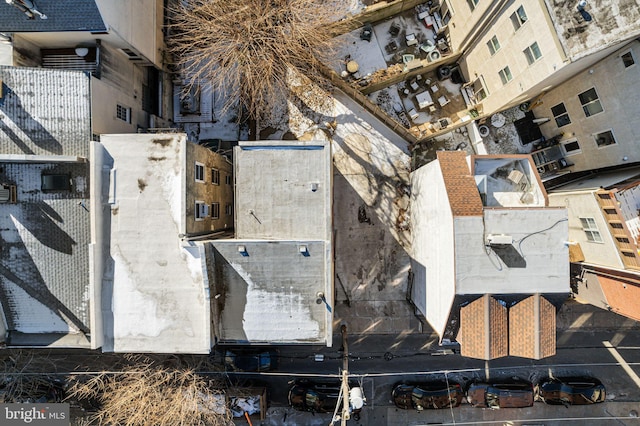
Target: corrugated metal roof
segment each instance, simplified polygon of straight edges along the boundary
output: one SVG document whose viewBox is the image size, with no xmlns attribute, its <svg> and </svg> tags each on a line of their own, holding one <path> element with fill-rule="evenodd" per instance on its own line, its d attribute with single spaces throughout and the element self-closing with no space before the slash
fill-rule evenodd
<svg viewBox="0 0 640 426">
<path fill-rule="evenodd" d="M 70 157 L 87 157 L 91 138 L 89 76 L 81 72 L 0 66 L 0 79 L 3 83 L 0 105 L 0 155 L 36 155 L 40 156 L 40 163 L 18 162 L 1 163 L 0 182 L 16 186 L 17 203 L 2 205 L 3 213 L 0 217 L 0 239 L 4 242 L 0 255 L 0 299 L 9 331 L 24 334 L 20 344 L 30 345 L 29 335 L 34 335 L 34 341 L 42 342 L 35 335 L 46 333 L 76 333 L 89 330 L 89 253 L 90 233 L 88 163 L 68 162 Z M 42 191 L 42 174 L 66 175 L 71 182 L 70 189 L 48 192 Z"/>
<path fill-rule="evenodd" d="M 554 355 L 556 351 L 556 309 L 549 301 L 536 293 L 512 306 L 509 311 L 509 355 L 535 359 L 539 359 Z"/>
<path fill-rule="evenodd" d="M 68 155 L 88 157 L 89 145 L 91 138 L 90 103 L 90 75 L 80 71 L 56 70 L 37 68 L 15 67 L 0 66 L 0 78 L 3 84 L 3 94 L 0 100 L 0 154 Z"/>
<path fill-rule="evenodd" d="M 40 164 L 18 163 L 1 163 L 0 180 L 17 186 L 17 204 L 3 204 L 0 219 L 0 238 L 3 244 L 0 254 L 0 299 L 9 330 L 29 334 L 78 332 L 89 330 L 89 265 L 90 219 L 88 209 L 89 191 L 87 183 L 89 168 L 88 163 L 44 163 Z M 48 192 L 41 191 L 41 176 L 46 173 L 67 174 L 72 181 L 71 190 Z M 26 336 L 21 343 L 30 344 Z"/>
<path fill-rule="evenodd" d="M 5 32 L 52 32 L 81 31 L 102 32 L 108 30 L 94 0 L 36 0 L 37 10 L 46 15 L 47 19 L 30 19 L 19 9 L 4 2 L 0 3 L 0 31 Z"/>
<path fill-rule="evenodd" d="M 454 216 L 481 216 L 483 213 L 483 204 L 473 176 L 470 171 L 466 159 L 466 153 L 463 151 L 441 151 L 436 154 L 440 165 L 452 212 Z"/>
<path fill-rule="evenodd" d="M 460 317 L 460 332 L 457 338 L 461 345 L 461 355 L 468 357 L 488 360 L 506 356 L 508 352 L 507 309 L 499 301 L 488 295 L 484 295 L 468 305 L 461 308 Z"/>
</svg>

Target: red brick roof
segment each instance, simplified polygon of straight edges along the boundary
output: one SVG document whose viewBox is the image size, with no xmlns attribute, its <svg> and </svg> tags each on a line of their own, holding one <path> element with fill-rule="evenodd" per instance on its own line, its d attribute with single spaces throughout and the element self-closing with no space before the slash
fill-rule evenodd
<svg viewBox="0 0 640 426">
<path fill-rule="evenodd" d="M 640 321 L 640 285 L 625 280 L 598 276 L 598 279 L 607 302 L 613 312 Z"/>
<path fill-rule="evenodd" d="M 466 153 L 463 151 L 438 151 L 437 155 L 444 181 L 453 215 L 454 216 L 482 216 L 483 212 L 483 207 L 479 192 L 476 185 L 474 177 L 471 173 L 466 160 Z"/>
<path fill-rule="evenodd" d="M 505 356 L 508 352 L 507 340 L 508 336 L 507 327 L 507 308 L 495 299 L 489 295 L 485 295 L 460 309 L 460 331 L 457 338 L 461 346 L 461 355 L 468 357 L 488 360 Z"/>
<path fill-rule="evenodd" d="M 541 295 L 533 295 L 521 301 L 509 309 L 509 355 L 527 358 L 539 359 L 554 355 L 556 351 L 556 311 L 554 306 Z"/>
</svg>

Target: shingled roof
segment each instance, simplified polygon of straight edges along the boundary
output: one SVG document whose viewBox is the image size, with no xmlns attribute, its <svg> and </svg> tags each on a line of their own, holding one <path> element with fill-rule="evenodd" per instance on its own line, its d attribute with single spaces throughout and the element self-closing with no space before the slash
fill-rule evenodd
<svg viewBox="0 0 640 426">
<path fill-rule="evenodd" d="M 461 345 L 461 355 L 468 357 L 488 360 L 506 356 L 508 352 L 507 329 L 508 323 L 507 308 L 494 298 L 489 295 L 485 295 L 460 309 L 460 332 L 457 338 Z"/>
<path fill-rule="evenodd" d="M 470 171 L 466 159 L 466 152 L 462 151 L 439 151 L 437 155 L 453 216 L 482 216 L 483 212 L 483 204 L 473 176 Z"/>
<path fill-rule="evenodd" d="M 37 0 L 36 5 L 38 10 L 47 16 L 47 19 L 36 18 L 31 20 L 21 11 L 3 1 L 0 4 L 0 31 L 5 32 L 60 32 L 73 31 L 106 32 L 107 28 L 102 18 L 99 10 L 94 0 Z"/>
<path fill-rule="evenodd" d="M 556 351 L 556 310 L 552 303 L 537 293 L 517 303 L 509 309 L 509 355 L 535 359 L 539 359 L 555 355 Z"/>
</svg>

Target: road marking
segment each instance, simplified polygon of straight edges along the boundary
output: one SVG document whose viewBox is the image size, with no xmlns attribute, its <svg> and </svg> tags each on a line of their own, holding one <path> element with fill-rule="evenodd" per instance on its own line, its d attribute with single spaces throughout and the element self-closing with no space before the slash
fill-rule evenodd
<svg viewBox="0 0 640 426">
<path fill-rule="evenodd" d="M 485 361 L 485 379 L 488 381 L 490 378 L 490 371 L 489 362 L 487 361 Z"/>
<path fill-rule="evenodd" d="M 629 376 L 640 389 L 640 378 L 633 370 L 630 366 L 613 346 L 610 341 L 603 341 L 603 344 L 608 350 L 611 354 L 622 367 Z"/>
</svg>

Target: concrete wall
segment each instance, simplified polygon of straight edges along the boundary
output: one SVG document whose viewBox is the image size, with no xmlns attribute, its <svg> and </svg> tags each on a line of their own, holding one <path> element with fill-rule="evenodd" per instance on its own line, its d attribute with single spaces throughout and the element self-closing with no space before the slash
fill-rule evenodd
<svg viewBox="0 0 640 426">
<path fill-rule="evenodd" d="M 548 117 L 552 119 L 541 126 L 542 133 L 548 136 L 564 133 L 563 142 L 577 140 L 581 150 L 576 153 L 567 153 L 568 160 L 575 165 L 571 169 L 577 171 L 610 166 L 622 163 L 625 156 L 628 162 L 640 161 L 640 131 L 634 123 L 640 115 L 640 107 L 636 94 L 640 92 L 640 43 L 636 41 L 619 49 L 611 55 L 550 91 L 542 98 L 543 103 L 532 111 L 538 117 Z M 593 87 L 595 87 L 604 111 L 598 114 L 586 117 L 577 95 Z M 571 124 L 558 128 L 550 108 L 563 102 L 571 120 Z M 617 144 L 598 148 L 594 135 L 605 130 L 612 130 Z M 620 56 L 631 51 L 637 64 L 625 69 Z"/>
<path fill-rule="evenodd" d="M 553 206 L 562 206 L 567 208 L 569 221 L 568 233 L 569 240 L 579 243 L 585 258 L 585 262 L 614 268 L 625 269 L 621 261 L 613 238 L 608 230 L 608 225 L 604 219 L 602 212 L 593 192 L 591 191 L 577 191 L 575 192 L 557 192 L 549 193 L 549 203 Z M 593 218 L 603 241 L 599 242 L 588 241 L 587 237 L 582 227 L 580 220 L 581 217 L 586 218 Z"/>
<path fill-rule="evenodd" d="M 444 331 L 455 293 L 454 232 L 454 222 L 439 163 L 434 161 L 415 171 L 411 176 L 411 192 L 412 254 L 412 270 L 414 274 L 414 280 L 411 298 L 417 308 L 440 336 Z"/>
<path fill-rule="evenodd" d="M 183 147 L 186 151 L 185 174 L 186 195 L 185 206 L 185 234 L 190 235 L 204 234 L 232 229 L 234 224 L 233 199 L 233 166 L 226 158 L 194 143 L 185 141 Z M 209 215 L 202 220 L 195 220 L 195 201 L 202 201 L 209 206 Z M 195 168 L 196 162 L 204 165 L 204 182 L 195 182 Z M 213 219 L 211 205 L 215 202 L 219 203 L 219 219 Z M 218 169 L 219 175 L 219 184 L 212 184 L 212 168 Z M 231 205 L 231 214 L 226 214 L 225 209 L 227 205 Z M 232 179 L 228 184 L 227 179 Z"/>
<path fill-rule="evenodd" d="M 159 68 L 163 68 L 162 53 L 164 46 L 162 29 L 163 21 L 163 0 L 97 0 L 96 3 L 107 26 L 111 32 L 116 34 L 146 58 Z"/>
</svg>

